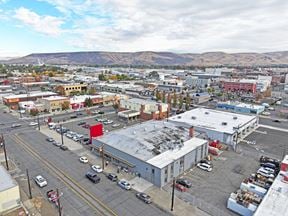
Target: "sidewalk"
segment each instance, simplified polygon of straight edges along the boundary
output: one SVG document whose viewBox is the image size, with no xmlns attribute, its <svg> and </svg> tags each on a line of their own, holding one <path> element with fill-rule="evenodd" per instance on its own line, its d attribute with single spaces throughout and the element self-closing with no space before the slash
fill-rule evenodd
<svg viewBox="0 0 288 216">
<path fill-rule="evenodd" d="M 195 216 L 210 216 L 210 215 L 191 205 L 181 200 L 175 196 L 174 199 L 174 209 L 175 210 L 171 211 L 171 194 L 155 186 L 152 186 L 146 191 L 145 192 L 152 197 L 153 202 L 159 207 L 165 210 L 170 212 L 175 215 L 180 216 L 192 215 Z"/>
</svg>

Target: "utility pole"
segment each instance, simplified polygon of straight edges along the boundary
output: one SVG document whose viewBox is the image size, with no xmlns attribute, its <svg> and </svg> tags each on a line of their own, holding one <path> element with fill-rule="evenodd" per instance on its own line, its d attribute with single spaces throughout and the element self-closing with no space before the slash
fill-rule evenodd
<svg viewBox="0 0 288 216">
<path fill-rule="evenodd" d="M 1 140 L 2 138 L 2 143 L 4 151 L 4 154 L 6 165 L 7 170 L 9 170 L 9 167 L 8 162 L 6 149 L 5 140 L 3 134 L 2 135 Z"/>
<path fill-rule="evenodd" d="M 56 191 L 57 195 L 57 200 L 56 201 L 58 205 L 58 215 L 61 216 L 61 211 L 60 198 L 59 191 L 57 187 Z"/>
<path fill-rule="evenodd" d="M 27 180 L 29 193 L 29 199 L 32 199 L 32 195 L 31 188 L 30 179 L 28 169 L 26 169 Z"/>
<path fill-rule="evenodd" d="M 172 192 L 171 208 L 171 211 L 175 210 L 174 209 L 174 199 L 175 185 L 175 176 L 173 179 Z"/>
<path fill-rule="evenodd" d="M 64 145 L 63 134 L 63 130 L 62 125 L 61 123 L 60 127 L 61 141 L 62 145 Z"/>
<path fill-rule="evenodd" d="M 40 126 L 39 113 L 38 116 L 37 121 L 38 125 L 38 129 L 40 132 Z"/>
<path fill-rule="evenodd" d="M 99 148 L 99 152 L 102 159 L 102 167 L 103 171 L 105 167 L 104 165 L 105 165 L 104 161 L 105 163 L 104 158 L 104 145 L 103 145 Z"/>
</svg>

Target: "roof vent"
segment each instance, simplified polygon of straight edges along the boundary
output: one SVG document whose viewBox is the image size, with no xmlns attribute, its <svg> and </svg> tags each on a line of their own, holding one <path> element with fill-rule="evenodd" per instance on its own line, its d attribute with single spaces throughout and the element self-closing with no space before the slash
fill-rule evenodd
<svg viewBox="0 0 288 216">
<path fill-rule="evenodd" d="M 234 116 L 233 119 L 236 120 L 239 118 L 236 116 Z"/>
<path fill-rule="evenodd" d="M 222 122 L 222 125 L 225 126 L 227 125 L 227 122 Z"/>
<path fill-rule="evenodd" d="M 196 116 L 191 116 L 191 119 L 195 120 L 196 118 Z"/>
<path fill-rule="evenodd" d="M 205 114 L 209 115 L 208 114 L 210 113 L 206 111 Z"/>
</svg>

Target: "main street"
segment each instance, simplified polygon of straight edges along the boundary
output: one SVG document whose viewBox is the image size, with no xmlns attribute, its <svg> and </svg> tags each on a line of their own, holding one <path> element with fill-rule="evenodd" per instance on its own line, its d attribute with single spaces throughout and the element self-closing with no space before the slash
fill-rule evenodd
<svg viewBox="0 0 288 216">
<path fill-rule="evenodd" d="M 89 169 L 89 165 L 80 163 L 77 155 L 70 151 L 63 151 L 56 147 L 45 141 L 46 136 L 31 127 L 25 127 L 21 128 L 2 131 L 5 132 L 7 151 L 10 158 L 14 159 L 23 173 L 28 167 L 31 177 L 41 174 L 48 180 L 48 186 L 40 190 L 44 198 L 47 190 L 58 188 L 64 194 L 61 198 L 63 206 L 63 211 L 65 215 L 125 215 L 167 215 L 168 213 L 164 212 L 153 205 L 147 205 L 135 197 L 135 193 L 131 191 L 124 191 L 114 183 L 110 182 L 104 175 L 100 174 L 101 182 L 95 185 L 85 178 L 85 174 Z M 1 123 L 4 118 L 6 122 L 17 122 L 16 118 L 8 114 L 1 112 L 0 115 Z M 37 190 L 36 185 L 32 181 L 32 186 Z M 24 190 L 28 191 L 25 187 Z"/>
</svg>

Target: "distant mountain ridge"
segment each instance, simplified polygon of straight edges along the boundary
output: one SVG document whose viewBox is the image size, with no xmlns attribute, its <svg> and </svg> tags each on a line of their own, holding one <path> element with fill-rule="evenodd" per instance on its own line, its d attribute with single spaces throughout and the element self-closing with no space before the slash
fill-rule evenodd
<svg viewBox="0 0 288 216">
<path fill-rule="evenodd" d="M 133 66 L 142 65 L 164 65 L 171 66 L 175 65 L 198 66 L 212 66 L 221 65 L 244 66 L 267 65 L 284 65 L 288 64 L 288 51 L 261 53 L 235 53 L 213 52 L 208 52 L 200 54 L 186 53 L 181 54 L 169 52 L 155 52 L 151 51 L 135 52 L 96 52 L 74 52 L 52 53 L 38 53 L 32 54 L 19 58 L 11 59 L 6 61 L 2 61 L 3 63 L 14 64 L 37 64 L 40 62 L 46 64 L 61 64 L 84 65 L 129 65 Z"/>
</svg>

